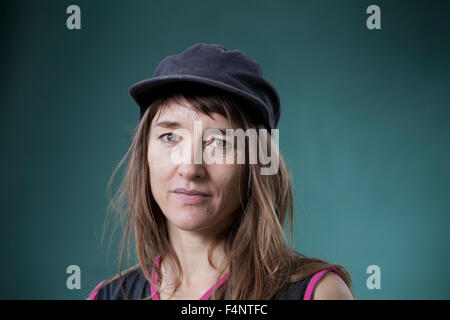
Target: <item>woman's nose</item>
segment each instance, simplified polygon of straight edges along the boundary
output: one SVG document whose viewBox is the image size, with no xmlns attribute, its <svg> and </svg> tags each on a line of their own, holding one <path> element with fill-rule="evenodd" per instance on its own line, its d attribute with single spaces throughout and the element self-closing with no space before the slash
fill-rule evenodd
<svg viewBox="0 0 450 320">
<path fill-rule="evenodd" d="M 202 178 L 206 172 L 203 161 L 203 142 L 201 137 L 197 137 L 194 141 L 186 141 L 183 152 L 187 152 L 187 157 L 182 158 L 189 161 L 182 161 L 178 166 L 178 171 L 179 175 L 184 177 L 188 179 Z"/>
<path fill-rule="evenodd" d="M 182 164 L 184 163 L 178 165 L 178 173 L 180 176 L 190 180 L 203 178 L 205 175 L 205 169 L 203 165 L 204 164 L 193 164 L 195 163 L 187 164 Z"/>
</svg>

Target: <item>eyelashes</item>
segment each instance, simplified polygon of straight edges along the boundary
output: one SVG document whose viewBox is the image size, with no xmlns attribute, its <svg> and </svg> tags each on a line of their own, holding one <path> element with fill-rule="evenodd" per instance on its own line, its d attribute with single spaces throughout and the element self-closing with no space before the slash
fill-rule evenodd
<svg viewBox="0 0 450 320">
<path fill-rule="evenodd" d="M 179 137 L 173 133 L 166 133 L 162 135 L 158 138 L 160 139 L 164 142 L 167 143 L 171 143 L 178 142 L 178 141 L 180 137 Z M 172 141 L 172 136 L 174 136 L 178 139 L 174 141 Z M 171 137 L 169 141 L 165 139 L 165 137 L 169 137 L 169 136 Z"/>
<path fill-rule="evenodd" d="M 231 147 L 231 143 L 226 140 L 218 138 L 213 138 L 213 141 L 209 144 L 215 144 L 213 143 L 218 142 L 220 143 L 213 145 L 218 148 L 227 149 Z"/>
<path fill-rule="evenodd" d="M 217 137 L 213 137 L 211 140 L 205 142 L 206 146 L 211 145 L 214 147 L 223 149 L 227 149 L 231 147 L 232 145 L 230 142 L 225 139 L 222 139 Z M 160 136 L 159 135 L 159 139 L 163 141 L 163 143 L 170 144 L 175 144 L 178 142 L 183 140 L 183 138 L 173 133 L 165 133 Z"/>
</svg>

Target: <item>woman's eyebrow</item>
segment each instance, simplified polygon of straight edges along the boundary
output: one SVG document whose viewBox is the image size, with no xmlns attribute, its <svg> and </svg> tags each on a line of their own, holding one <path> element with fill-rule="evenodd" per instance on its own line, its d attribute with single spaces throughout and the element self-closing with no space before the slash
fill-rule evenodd
<svg viewBox="0 0 450 320">
<path fill-rule="evenodd" d="M 155 124 L 155 126 L 166 128 L 179 128 L 181 126 L 179 122 L 169 121 L 160 121 Z"/>
<path fill-rule="evenodd" d="M 172 129 L 181 127 L 181 125 L 179 122 L 173 121 L 162 121 L 155 123 L 155 126 Z M 208 128 L 209 131 L 211 129 L 220 131 L 223 135 L 226 135 L 226 130 L 233 129 L 231 128 Z"/>
</svg>

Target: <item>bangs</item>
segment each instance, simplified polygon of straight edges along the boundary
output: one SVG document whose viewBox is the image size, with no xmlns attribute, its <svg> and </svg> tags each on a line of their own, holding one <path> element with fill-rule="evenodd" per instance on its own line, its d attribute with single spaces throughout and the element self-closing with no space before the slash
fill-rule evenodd
<svg viewBox="0 0 450 320">
<path fill-rule="evenodd" d="M 172 102 L 197 110 L 213 119 L 212 113 L 220 114 L 228 120 L 230 128 L 234 126 L 245 129 L 253 126 L 251 117 L 240 110 L 246 110 L 245 105 L 249 103 L 243 99 L 225 91 L 218 89 L 202 85 L 189 83 L 181 83 L 183 84 L 171 85 L 170 88 L 162 89 L 156 98 L 146 111 L 149 113 L 147 118 L 151 122 L 154 117 L 158 119 L 163 110 Z"/>
</svg>

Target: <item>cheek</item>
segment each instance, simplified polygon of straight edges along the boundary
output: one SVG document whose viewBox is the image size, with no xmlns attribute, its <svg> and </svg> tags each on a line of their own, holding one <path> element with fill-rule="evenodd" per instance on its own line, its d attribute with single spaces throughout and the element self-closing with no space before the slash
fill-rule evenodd
<svg viewBox="0 0 450 320">
<path fill-rule="evenodd" d="M 245 189 L 245 182 L 244 178 L 243 173 L 240 166 L 224 166 L 217 168 L 216 175 L 215 174 L 217 183 L 220 187 L 221 198 L 225 205 L 229 205 L 233 204 L 240 203 L 240 199 L 243 194 L 243 190 Z"/>
<path fill-rule="evenodd" d="M 150 143 L 147 156 L 148 166 L 149 166 L 150 182 L 151 186 L 158 186 L 158 188 L 151 190 L 154 192 L 162 191 L 168 180 L 168 178 L 172 171 L 173 167 L 170 160 L 170 154 L 159 145 Z"/>
</svg>

